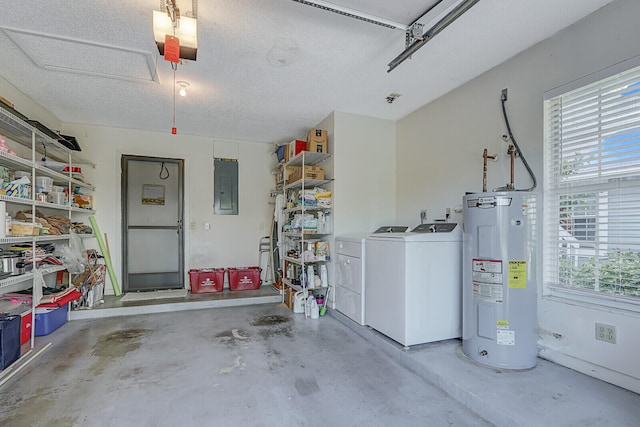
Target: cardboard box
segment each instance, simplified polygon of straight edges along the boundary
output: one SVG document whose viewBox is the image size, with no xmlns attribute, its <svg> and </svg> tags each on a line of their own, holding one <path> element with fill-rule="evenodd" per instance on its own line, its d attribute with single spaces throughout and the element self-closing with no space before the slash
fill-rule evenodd
<svg viewBox="0 0 640 427">
<path fill-rule="evenodd" d="M 291 142 L 290 141 L 288 148 L 288 158 L 291 159 L 301 152 L 306 150 L 307 148 L 307 141 L 295 140 Z"/>
<path fill-rule="evenodd" d="M 324 171 L 322 167 L 316 166 L 304 166 L 304 176 L 305 180 L 324 180 Z M 302 167 L 297 167 L 289 176 L 287 181 L 289 184 L 297 181 L 302 179 Z"/>
<path fill-rule="evenodd" d="M 328 144 L 327 131 L 319 129 L 311 129 L 307 137 L 307 150 L 311 152 L 324 153 L 328 153 L 328 149 L 327 144 Z"/>
<path fill-rule="evenodd" d="M 289 177 L 294 171 L 295 169 L 299 169 L 301 167 L 297 166 L 279 166 L 276 175 L 276 184 L 283 184 L 285 179 L 285 177 Z"/>
</svg>

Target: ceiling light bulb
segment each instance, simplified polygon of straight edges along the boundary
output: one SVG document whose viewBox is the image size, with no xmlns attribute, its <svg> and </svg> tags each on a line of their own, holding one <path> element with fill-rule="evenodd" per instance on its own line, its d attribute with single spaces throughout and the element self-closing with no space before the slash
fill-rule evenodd
<svg viewBox="0 0 640 427">
<path fill-rule="evenodd" d="M 188 82 L 184 81 L 177 81 L 176 83 L 180 86 L 179 93 L 179 95 L 184 97 L 187 93 L 186 88 L 190 86 L 190 85 Z"/>
</svg>

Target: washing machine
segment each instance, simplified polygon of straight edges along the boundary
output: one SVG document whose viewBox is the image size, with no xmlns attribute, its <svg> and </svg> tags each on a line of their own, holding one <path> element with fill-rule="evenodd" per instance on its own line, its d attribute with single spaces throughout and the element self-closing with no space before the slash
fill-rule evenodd
<svg viewBox="0 0 640 427">
<path fill-rule="evenodd" d="M 365 247 L 365 273 L 366 277 L 365 300 L 365 317 L 367 325 L 406 347 L 431 342 L 461 337 L 462 229 L 457 223 L 444 223 L 420 224 L 409 232 L 373 233 L 367 237 Z"/>
</svg>

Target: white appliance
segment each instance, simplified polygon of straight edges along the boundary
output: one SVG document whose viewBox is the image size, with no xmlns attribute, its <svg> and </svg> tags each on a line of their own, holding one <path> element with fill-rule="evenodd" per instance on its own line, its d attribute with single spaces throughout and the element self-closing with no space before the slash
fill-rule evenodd
<svg viewBox="0 0 640 427">
<path fill-rule="evenodd" d="M 420 224 L 410 232 L 400 233 L 393 232 L 372 234 L 367 237 L 365 251 L 366 290 L 365 295 L 365 318 L 368 325 L 406 347 L 419 344 L 461 337 L 461 281 L 462 236 L 461 227 L 453 223 Z"/>
<path fill-rule="evenodd" d="M 365 245 L 367 234 L 353 234 L 335 237 L 335 243 L 337 254 L 336 264 L 335 309 L 339 311 L 361 325 L 365 325 Z"/>
<path fill-rule="evenodd" d="M 463 352 L 471 359 L 490 366 L 511 369 L 526 369 L 535 366 L 537 358 L 537 302 L 534 234 L 535 230 L 535 196 L 532 192 L 512 191 L 502 191 L 465 195 L 464 199 L 463 330 Z"/>
</svg>

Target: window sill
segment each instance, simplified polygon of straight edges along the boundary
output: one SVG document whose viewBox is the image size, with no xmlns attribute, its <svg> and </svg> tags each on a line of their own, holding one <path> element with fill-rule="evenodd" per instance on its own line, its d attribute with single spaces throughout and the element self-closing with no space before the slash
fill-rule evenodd
<svg viewBox="0 0 640 427">
<path fill-rule="evenodd" d="M 583 290 L 573 289 L 556 286 L 546 286 L 546 290 L 542 298 L 548 300 L 568 303 L 609 312 L 613 310 L 623 312 L 640 316 L 640 298 L 634 298 L 602 294 Z"/>
</svg>

